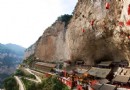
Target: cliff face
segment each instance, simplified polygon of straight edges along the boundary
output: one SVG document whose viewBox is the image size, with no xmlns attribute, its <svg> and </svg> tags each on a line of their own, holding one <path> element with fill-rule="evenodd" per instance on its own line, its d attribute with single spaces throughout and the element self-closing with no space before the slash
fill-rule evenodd
<svg viewBox="0 0 130 90">
<path fill-rule="evenodd" d="M 71 52 L 70 53 L 71 57 L 70 58 L 74 60 L 78 59 L 82 59 L 83 60 L 88 61 L 88 63 L 93 63 L 93 61 L 101 59 L 106 57 L 110 59 L 112 59 L 115 57 L 119 56 L 120 52 L 113 42 L 113 34 L 115 30 L 116 24 L 118 20 L 117 11 L 118 13 L 118 7 L 120 7 L 117 1 L 113 0 L 110 3 L 110 9 L 106 9 L 105 7 L 106 1 L 104 0 L 79 0 L 79 1 L 76 7 L 75 13 L 67 31 L 67 41 L 69 48 Z M 84 31 L 84 32 L 82 31 L 83 29 Z"/>
<path fill-rule="evenodd" d="M 65 27 L 65 23 L 60 21 L 56 21 L 51 27 L 47 28 L 45 32 L 43 34 L 39 40 L 39 43 L 38 41 L 35 53 L 35 56 L 41 60 L 48 61 L 52 61 L 65 60 L 67 56 L 66 50 L 65 39 L 65 29 L 66 31 Z"/>
<path fill-rule="evenodd" d="M 24 57 L 23 58 L 24 60 L 27 59 L 27 58 L 35 53 L 36 45 L 38 43 L 34 43 L 34 44 L 30 46 L 30 47 L 25 50 Z"/>
<path fill-rule="evenodd" d="M 130 39 L 128 38 L 130 33 L 130 26 L 125 23 L 130 19 L 130 16 L 127 11 L 130 3 L 130 0 L 78 0 L 78 2 L 75 8 L 73 17 L 72 18 L 66 29 L 63 22 L 57 21 L 51 27 L 47 28 L 39 40 L 37 44 L 35 52 L 35 56 L 44 61 L 44 60 L 48 61 L 65 60 L 83 60 L 87 63 L 90 64 L 94 64 L 95 61 L 104 60 L 126 60 L 130 61 L 130 47 L 129 49 L 130 43 Z"/>
<path fill-rule="evenodd" d="M 130 58 L 129 52 L 130 52 L 129 46 L 130 42 L 129 37 L 128 39 L 129 33 L 129 26 L 128 26 L 125 24 L 129 17 L 127 13 L 128 7 L 128 5 L 130 2 L 129 0 L 123 0 L 125 1 L 119 0 L 108 0 L 108 2 L 105 0 L 79 0 L 79 1 L 76 7 L 75 12 L 70 24 L 69 24 L 66 36 L 68 45 L 70 52 L 70 58 L 71 60 L 75 60 L 79 59 L 84 60 L 88 63 L 92 64 L 95 62 L 93 61 L 102 60 L 129 60 Z M 107 10 L 105 6 L 107 2 L 108 3 L 110 4 L 110 8 L 108 9 Z M 119 27 L 119 23 L 122 23 L 120 22 L 124 23 L 124 26 Z M 123 31 L 123 36 L 122 34 Z"/>
</svg>

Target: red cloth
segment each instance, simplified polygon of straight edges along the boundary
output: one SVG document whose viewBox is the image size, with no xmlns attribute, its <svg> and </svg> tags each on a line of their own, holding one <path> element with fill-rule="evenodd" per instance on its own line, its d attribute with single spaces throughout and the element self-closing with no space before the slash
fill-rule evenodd
<svg viewBox="0 0 130 90">
<path fill-rule="evenodd" d="M 94 20 L 93 19 L 90 23 L 93 27 L 94 21 Z"/>
<path fill-rule="evenodd" d="M 124 22 L 119 22 L 119 26 L 124 26 Z"/>
<path fill-rule="evenodd" d="M 71 88 L 72 86 L 72 82 L 70 80 L 69 85 Z"/>
<path fill-rule="evenodd" d="M 70 86 L 70 85 L 69 81 L 66 81 L 66 85 L 69 86 Z"/>
<path fill-rule="evenodd" d="M 128 10 L 128 15 L 130 15 L 130 5 L 129 3 Z"/>
<path fill-rule="evenodd" d="M 64 70 L 64 77 L 66 77 L 67 72 Z"/>
<path fill-rule="evenodd" d="M 130 39 L 130 36 L 128 36 L 128 39 Z"/>
<path fill-rule="evenodd" d="M 93 80 L 92 82 L 91 80 L 91 84 L 92 86 L 95 85 L 98 81 L 97 80 Z"/>
<path fill-rule="evenodd" d="M 126 25 L 130 26 L 130 18 L 126 23 Z"/>
<path fill-rule="evenodd" d="M 72 86 L 72 82 L 67 80 L 66 83 L 67 86 L 71 88 Z"/>
<path fill-rule="evenodd" d="M 106 9 L 109 9 L 110 7 L 110 5 L 107 1 L 106 5 Z"/>
<path fill-rule="evenodd" d="M 47 73 L 45 75 L 46 77 L 50 77 L 51 75 Z"/>
<path fill-rule="evenodd" d="M 83 90 L 82 86 L 80 85 L 78 85 L 77 88 L 77 90 Z"/>
<path fill-rule="evenodd" d="M 85 32 L 84 28 L 83 30 L 82 28 L 82 32 Z"/>
</svg>

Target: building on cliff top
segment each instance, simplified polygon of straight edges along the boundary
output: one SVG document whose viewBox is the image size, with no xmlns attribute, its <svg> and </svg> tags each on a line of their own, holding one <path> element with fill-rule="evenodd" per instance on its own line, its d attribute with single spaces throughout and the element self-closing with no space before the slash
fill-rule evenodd
<svg viewBox="0 0 130 90">
<path fill-rule="evenodd" d="M 49 72 L 54 68 L 56 67 L 56 64 L 49 63 L 37 62 L 34 64 L 34 68 L 41 71 L 45 72 Z"/>
</svg>

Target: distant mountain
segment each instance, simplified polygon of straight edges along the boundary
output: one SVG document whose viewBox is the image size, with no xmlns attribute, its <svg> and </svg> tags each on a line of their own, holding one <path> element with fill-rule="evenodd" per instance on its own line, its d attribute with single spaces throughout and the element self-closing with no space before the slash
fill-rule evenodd
<svg viewBox="0 0 130 90">
<path fill-rule="evenodd" d="M 11 50 L 3 44 L 0 44 L 0 53 L 7 53 L 10 54 L 8 53 L 13 53 L 15 52 Z"/>
<path fill-rule="evenodd" d="M 25 48 L 21 46 L 14 44 L 9 43 L 9 44 L 4 45 L 11 50 L 14 51 L 15 54 L 21 56 L 25 55 L 24 54 Z"/>
<path fill-rule="evenodd" d="M 0 42 L 0 86 L 1 88 L 2 81 L 7 77 L 13 73 L 16 69 L 18 65 L 22 62 L 25 49 L 24 47 L 14 44 L 8 43 L 10 44 L 1 44 Z"/>
</svg>

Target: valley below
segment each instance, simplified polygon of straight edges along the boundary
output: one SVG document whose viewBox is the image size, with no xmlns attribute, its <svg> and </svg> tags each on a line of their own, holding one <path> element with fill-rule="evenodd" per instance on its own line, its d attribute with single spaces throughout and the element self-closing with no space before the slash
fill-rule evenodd
<svg viewBox="0 0 130 90">
<path fill-rule="evenodd" d="M 15 72 L 18 66 L 22 61 L 23 60 L 23 56 L 25 48 L 22 47 L 17 45 L 11 44 L 3 45 L 5 44 L 0 44 L 0 87 L 3 87 L 3 81 Z"/>
</svg>

